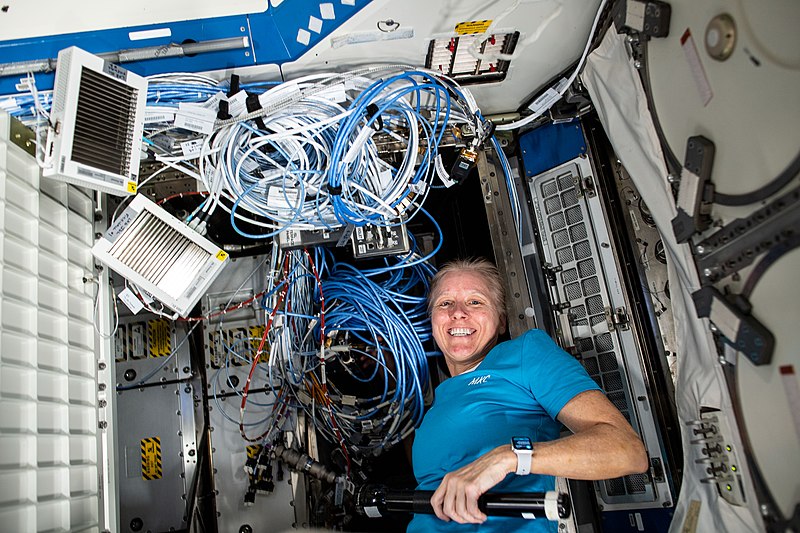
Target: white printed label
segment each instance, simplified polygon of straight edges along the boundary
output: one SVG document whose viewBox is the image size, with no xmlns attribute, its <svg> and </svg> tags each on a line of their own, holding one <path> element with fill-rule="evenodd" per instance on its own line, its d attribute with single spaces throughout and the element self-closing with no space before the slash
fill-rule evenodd
<svg viewBox="0 0 800 533">
<path fill-rule="evenodd" d="M 373 506 L 365 506 L 364 508 L 364 512 L 368 517 L 373 518 L 379 518 L 383 516 L 381 514 L 377 507 Z"/>
<path fill-rule="evenodd" d="M 296 209 L 298 194 L 296 190 L 273 186 L 269 188 L 267 203 L 270 207 L 281 211 L 288 212 L 292 211 Z"/>
<path fill-rule="evenodd" d="M 146 110 L 145 115 L 144 122 L 145 124 L 162 123 L 166 123 L 173 122 L 176 114 L 174 110 L 164 108 L 166 109 L 149 110 L 151 109 Z"/>
<path fill-rule="evenodd" d="M 705 72 L 693 38 L 688 27 L 680 39 L 681 44 L 702 103 L 704 107 L 711 101 L 713 94 L 710 84 Z"/>
<path fill-rule="evenodd" d="M 181 103 L 179 109 L 176 114 L 174 126 L 176 127 L 205 134 L 212 134 L 216 117 L 216 113 L 214 110 L 189 104 Z"/>
<path fill-rule="evenodd" d="M 119 293 L 118 297 L 125 305 L 134 315 L 144 309 L 144 305 L 134 294 L 127 286 L 123 291 Z"/>
<path fill-rule="evenodd" d="M 245 91 L 239 91 L 228 99 L 229 108 L 229 112 L 232 117 L 237 117 L 242 115 L 246 113 L 247 109 L 246 104 L 247 95 Z"/>
<path fill-rule="evenodd" d="M 149 305 L 153 303 L 155 299 L 151 294 L 144 290 L 139 290 L 142 300 Z"/>
<path fill-rule="evenodd" d="M 207 100 L 201 104 L 202 108 L 211 109 L 216 113 L 218 109 L 219 103 L 220 101 L 227 100 L 225 94 L 221 92 L 218 92 L 213 95 Z"/>
<path fill-rule="evenodd" d="M 192 140 L 186 141 L 180 144 L 181 149 L 184 157 L 189 158 L 195 158 L 199 156 L 201 152 L 204 143 L 203 139 L 194 139 Z"/>
<path fill-rule="evenodd" d="M 335 103 L 342 103 L 347 101 L 347 97 L 344 84 L 340 83 L 324 90 L 317 94 Z"/>
</svg>

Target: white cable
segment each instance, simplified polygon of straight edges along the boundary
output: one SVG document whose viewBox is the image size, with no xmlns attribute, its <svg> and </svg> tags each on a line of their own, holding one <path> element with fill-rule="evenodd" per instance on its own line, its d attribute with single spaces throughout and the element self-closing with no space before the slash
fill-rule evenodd
<svg viewBox="0 0 800 533">
<path fill-rule="evenodd" d="M 568 79 L 558 81 L 560 82 L 556 85 L 560 87 L 557 92 L 560 98 L 572 84 L 582 69 L 589 52 L 593 38 L 607 0 L 601 0 L 600 4 L 597 10 L 581 56 L 575 69 Z M 549 105 L 543 106 L 527 117 L 511 123 L 497 125 L 496 129 L 500 131 L 505 131 L 520 128 L 532 122 L 549 110 L 558 99 L 550 101 Z"/>
</svg>

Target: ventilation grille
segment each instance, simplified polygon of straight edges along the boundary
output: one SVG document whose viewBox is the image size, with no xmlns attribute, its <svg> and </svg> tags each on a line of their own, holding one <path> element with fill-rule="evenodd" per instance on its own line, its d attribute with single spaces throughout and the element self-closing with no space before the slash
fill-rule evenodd
<svg viewBox="0 0 800 533">
<path fill-rule="evenodd" d="M 531 187 L 542 221 L 540 239 L 555 266 L 560 267 L 560 275 L 555 278 L 563 303 L 568 304 L 571 324 L 585 332 L 574 341 L 583 365 L 589 375 L 603 390 L 609 399 L 634 427 L 638 427 L 637 413 L 632 404 L 632 396 L 619 338 L 607 328 L 606 308 L 610 299 L 607 288 L 606 272 L 602 271 L 599 251 L 595 238 L 592 219 L 584 197 L 580 193 L 579 168 L 574 164 L 545 173 L 534 180 Z M 652 502 L 656 499 L 653 485 L 646 475 L 635 475 L 601 482 L 597 485 L 603 505 L 610 506 Z"/>
<path fill-rule="evenodd" d="M 46 177 L 56 179 L 95 190 L 121 196 L 136 194 L 147 91 L 147 80 L 74 46 L 59 52 L 50 121 L 55 126 L 48 131 L 45 163 L 42 174 Z"/>
<path fill-rule="evenodd" d="M 137 195 L 129 206 L 96 244 L 92 251 L 99 260 L 123 277 L 181 315 L 186 317 L 221 271 L 228 260 L 226 253 L 142 195 Z"/>
<path fill-rule="evenodd" d="M 124 176 L 130 174 L 130 161 L 134 145 L 133 138 L 135 127 L 137 90 L 109 77 L 83 67 L 77 104 L 74 135 L 72 150 L 72 159 L 77 162 L 112 173 Z"/>
<path fill-rule="evenodd" d="M 170 295 L 177 298 L 187 289 L 193 279 L 199 275 L 201 269 L 208 258 L 209 253 L 186 237 L 175 231 L 167 224 L 146 210 L 133 222 L 110 249 L 109 254 L 120 262 Z"/>
</svg>

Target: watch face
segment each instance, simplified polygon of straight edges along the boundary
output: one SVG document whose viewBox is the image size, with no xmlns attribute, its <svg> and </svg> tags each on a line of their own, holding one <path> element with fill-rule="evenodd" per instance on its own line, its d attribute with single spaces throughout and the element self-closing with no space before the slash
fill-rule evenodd
<svg viewBox="0 0 800 533">
<path fill-rule="evenodd" d="M 512 447 L 517 450 L 533 450 L 531 439 L 527 437 L 512 437 Z"/>
</svg>

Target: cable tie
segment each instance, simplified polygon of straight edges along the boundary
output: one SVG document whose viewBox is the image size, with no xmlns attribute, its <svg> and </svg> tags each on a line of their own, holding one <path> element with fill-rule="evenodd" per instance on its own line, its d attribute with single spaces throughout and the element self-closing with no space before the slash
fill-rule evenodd
<svg viewBox="0 0 800 533">
<path fill-rule="evenodd" d="M 218 104 L 218 108 L 217 119 L 220 120 L 226 120 L 232 118 L 232 116 L 229 111 L 229 104 L 227 100 L 220 100 Z"/>
<path fill-rule="evenodd" d="M 342 187 L 341 185 L 337 186 L 333 186 L 329 184 L 326 184 L 323 188 L 327 191 L 329 196 L 340 196 L 342 192 Z"/>
<path fill-rule="evenodd" d="M 235 74 L 231 74 L 230 85 L 227 95 L 229 98 L 239 92 L 240 88 L 240 82 L 239 84 L 240 77 Z"/>
<path fill-rule="evenodd" d="M 262 109 L 262 106 L 257 94 L 247 93 L 247 97 L 245 101 L 247 112 L 251 113 Z M 254 120 L 259 128 L 263 130 L 267 129 L 262 117 L 255 117 Z"/>
<path fill-rule="evenodd" d="M 377 115 L 376 121 L 372 125 L 373 129 L 379 132 L 383 129 L 383 121 L 382 117 L 378 114 L 379 108 L 377 104 L 371 102 L 366 108 L 366 112 L 367 120 L 369 121 Z"/>
</svg>

